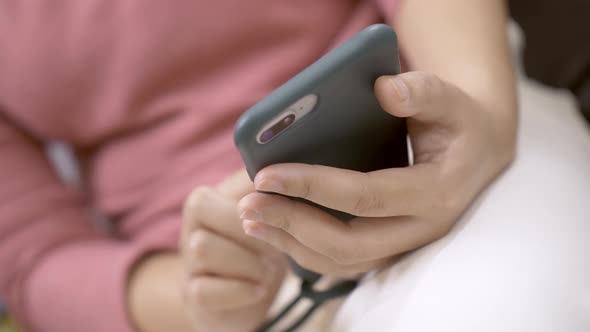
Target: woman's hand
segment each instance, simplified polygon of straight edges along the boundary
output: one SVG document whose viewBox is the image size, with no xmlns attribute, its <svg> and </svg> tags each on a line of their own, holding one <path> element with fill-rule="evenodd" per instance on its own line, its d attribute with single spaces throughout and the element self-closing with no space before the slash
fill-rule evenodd
<svg viewBox="0 0 590 332">
<path fill-rule="evenodd" d="M 185 203 L 183 229 L 180 243 L 182 260 L 186 276 L 184 291 L 184 297 L 187 310 L 193 318 L 196 331 L 252 331 L 262 323 L 282 281 L 286 270 L 286 260 L 280 252 L 264 243 L 246 236 L 241 229 L 236 206 L 238 198 L 251 191 L 251 182 L 243 175 L 236 175 L 215 189 L 205 188 L 196 188 Z"/>
<path fill-rule="evenodd" d="M 454 85 L 429 74 L 418 72 L 410 72 L 401 75 L 380 77 L 375 84 L 375 93 L 384 110 L 394 116 L 406 117 L 414 155 L 414 166 L 388 169 L 365 173 L 314 165 L 294 164 L 273 165 L 262 170 L 255 178 L 255 190 L 303 198 L 321 205 L 358 216 L 349 223 L 344 223 L 315 207 L 279 196 L 260 193 L 249 194 L 240 201 L 239 208 L 245 233 L 268 243 L 293 257 L 303 267 L 326 274 L 337 275 L 349 275 L 381 266 L 397 255 L 430 243 L 446 234 L 477 194 L 499 174 L 514 158 L 515 124 L 499 115 L 487 105 L 473 98 Z"/>
</svg>

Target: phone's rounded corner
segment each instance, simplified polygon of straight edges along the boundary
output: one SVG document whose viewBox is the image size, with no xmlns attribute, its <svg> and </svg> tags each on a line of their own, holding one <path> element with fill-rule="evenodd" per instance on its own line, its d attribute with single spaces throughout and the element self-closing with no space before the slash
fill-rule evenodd
<svg viewBox="0 0 590 332">
<path fill-rule="evenodd" d="M 368 34 L 380 36 L 381 35 L 387 36 L 389 38 L 393 37 L 397 43 L 397 34 L 394 28 L 387 24 L 383 23 L 377 23 L 368 26 L 363 30 Z"/>
<path fill-rule="evenodd" d="M 368 31 L 374 32 L 377 31 L 389 31 L 393 30 L 393 28 L 387 24 L 383 23 L 377 23 L 369 25 L 365 29 Z"/>
</svg>

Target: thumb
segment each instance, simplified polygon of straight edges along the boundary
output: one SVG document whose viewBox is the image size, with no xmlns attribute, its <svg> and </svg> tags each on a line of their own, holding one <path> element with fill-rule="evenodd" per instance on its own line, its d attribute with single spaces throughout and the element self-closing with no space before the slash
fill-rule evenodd
<svg viewBox="0 0 590 332">
<path fill-rule="evenodd" d="M 455 86 L 442 80 L 435 75 L 422 72 L 409 72 L 393 76 L 382 76 L 377 79 L 374 87 L 376 96 L 383 109 L 387 112 L 398 117 L 410 117 L 418 121 L 426 123 L 441 123 L 451 125 L 456 122 L 458 114 L 456 114 L 458 110 L 457 104 L 460 92 Z"/>
</svg>

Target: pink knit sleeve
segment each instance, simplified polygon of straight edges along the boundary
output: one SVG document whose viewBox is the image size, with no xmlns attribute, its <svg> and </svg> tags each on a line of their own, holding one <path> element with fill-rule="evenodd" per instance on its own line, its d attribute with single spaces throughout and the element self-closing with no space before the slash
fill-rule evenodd
<svg viewBox="0 0 590 332">
<path fill-rule="evenodd" d="M 127 270 L 138 257 L 150 250 L 167 247 L 167 243 L 162 235 L 168 231 L 161 229 L 150 232 L 160 235 L 125 241 L 116 240 L 95 230 L 87 215 L 82 196 L 61 184 L 52 171 L 39 145 L 20 131 L 17 125 L 0 112 L 0 293 L 10 310 L 29 331 L 132 331 L 131 325 L 127 317 L 125 293 Z M 167 227 L 174 223 L 163 221 L 162 226 Z"/>
<path fill-rule="evenodd" d="M 72 71 L 93 66 L 86 62 L 81 66 L 74 67 L 76 56 L 82 52 L 92 54 L 100 41 L 100 34 L 94 40 L 81 35 L 81 25 L 123 9 L 117 7 L 114 2 L 107 4 L 102 1 L 30 1 L 8 0 L 0 4 L 0 119 L 0 297 L 20 324 L 28 331 L 68 332 L 73 331 L 133 331 L 126 309 L 126 285 L 128 270 L 143 255 L 151 251 L 175 247 L 179 221 L 178 217 L 162 218 L 136 233 L 118 237 L 96 230 L 89 215 L 88 200 L 83 194 L 62 184 L 54 172 L 44 153 L 42 141 L 56 137 L 66 137 L 75 129 L 68 120 L 73 119 L 85 123 L 83 106 L 76 110 L 69 101 L 81 99 L 79 85 L 65 83 Z M 51 89 L 58 84 L 61 89 Z M 55 59 L 63 59 L 63 65 Z"/>
</svg>

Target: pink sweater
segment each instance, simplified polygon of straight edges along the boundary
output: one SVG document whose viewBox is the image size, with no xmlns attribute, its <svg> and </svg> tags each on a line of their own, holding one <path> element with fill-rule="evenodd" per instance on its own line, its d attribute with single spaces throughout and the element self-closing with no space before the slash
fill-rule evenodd
<svg viewBox="0 0 590 332">
<path fill-rule="evenodd" d="M 215 183 L 241 166 L 241 162 L 232 142 L 233 124 L 241 112 L 338 43 L 367 25 L 391 16 L 395 1 L 305 0 L 290 1 L 238 0 L 195 1 L 122 0 L 118 1 L 87 0 L 5 0 L 0 3 L 0 297 L 29 331 L 133 331 L 127 315 L 125 293 L 127 275 L 133 263 L 149 251 L 174 248 L 177 243 L 181 206 L 186 195 L 195 186 Z M 84 191 L 74 190 L 61 184 L 43 153 L 43 143 L 56 139 L 71 143 L 82 162 Z M 107 233 L 93 226 L 89 208 L 97 209 L 114 220 L 114 230 Z"/>
</svg>

